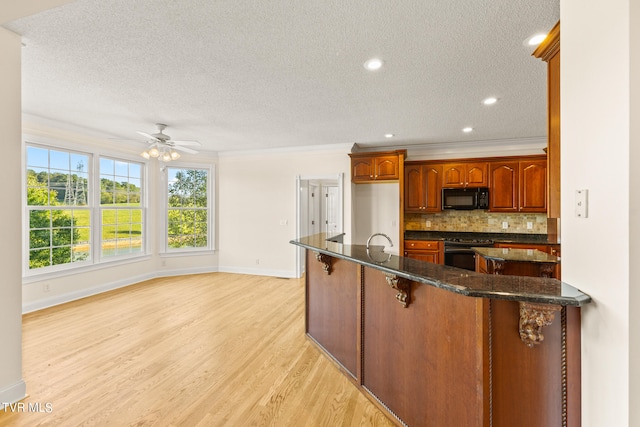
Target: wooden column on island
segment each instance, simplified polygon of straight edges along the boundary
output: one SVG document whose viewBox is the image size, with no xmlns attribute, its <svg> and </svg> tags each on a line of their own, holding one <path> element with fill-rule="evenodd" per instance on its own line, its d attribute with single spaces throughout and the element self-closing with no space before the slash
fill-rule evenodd
<svg viewBox="0 0 640 427">
<path fill-rule="evenodd" d="M 548 63 L 547 91 L 548 105 L 547 125 L 548 139 L 547 151 L 548 167 L 548 215 L 547 228 L 550 241 L 559 242 L 561 208 L 560 203 L 561 198 L 560 155 L 560 136 L 560 51 L 560 22 L 558 22 L 549 33 L 545 39 L 536 49 L 532 55 Z"/>
</svg>

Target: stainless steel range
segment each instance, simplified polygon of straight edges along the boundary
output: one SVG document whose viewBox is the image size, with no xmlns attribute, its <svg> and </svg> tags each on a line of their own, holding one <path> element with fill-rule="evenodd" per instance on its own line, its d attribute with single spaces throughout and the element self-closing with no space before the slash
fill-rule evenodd
<svg viewBox="0 0 640 427">
<path fill-rule="evenodd" d="M 466 239 L 454 238 L 452 239 L 445 239 L 444 244 L 444 261 L 445 265 L 461 268 L 473 271 L 475 270 L 475 254 L 471 247 L 491 247 L 495 244 L 492 240 L 484 239 Z"/>
</svg>

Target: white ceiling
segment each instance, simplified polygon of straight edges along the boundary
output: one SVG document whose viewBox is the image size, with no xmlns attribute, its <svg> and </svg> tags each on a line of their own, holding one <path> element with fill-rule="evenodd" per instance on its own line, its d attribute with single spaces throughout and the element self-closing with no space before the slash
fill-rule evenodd
<svg viewBox="0 0 640 427">
<path fill-rule="evenodd" d="M 365 146 L 399 145 L 529 138 L 546 135 L 546 64 L 530 55 L 533 49 L 522 44 L 532 33 L 549 31 L 559 19 L 559 0 L 516 1 L 512 0 L 79 0 L 46 12 L 8 23 L 3 26 L 23 36 L 23 110 L 27 114 L 85 128 L 109 138 L 141 139 L 136 130 L 154 133 L 157 121 L 170 125 L 166 132 L 175 139 L 198 139 L 205 150 L 222 151 L 348 143 L 356 142 Z M 384 68 L 374 73 L 364 70 L 363 62 L 374 55 L 385 60 Z M 491 108 L 480 104 L 489 95 L 500 99 Z M 460 131 L 466 125 L 476 129 L 470 135 Z M 384 139 L 384 133 L 395 133 L 393 140 Z"/>
</svg>

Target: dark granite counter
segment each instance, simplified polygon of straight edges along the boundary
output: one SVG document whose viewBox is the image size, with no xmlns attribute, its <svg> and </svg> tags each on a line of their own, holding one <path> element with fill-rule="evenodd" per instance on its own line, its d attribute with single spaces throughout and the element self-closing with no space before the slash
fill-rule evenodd
<svg viewBox="0 0 640 427">
<path fill-rule="evenodd" d="M 487 275 L 447 266 L 435 264 L 384 253 L 381 246 L 371 246 L 370 251 L 363 245 L 349 245 L 328 241 L 325 233 L 290 241 L 292 244 L 337 258 L 347 260 L 393 274 L 417 282 L 433 286 L 466 296 L 561 305 L 566 306 L 582 306 L 592 301 L 591 297 L 570 285 L 555 279 L 520 276 Z"/>
<path fill-rule="evenodd" d="M 483 257 L 491 260 L 507 262 L 519 262 L 542 263 L 559 263 L 561 259 L 557 257 L 538 250 L 528 249 L 498 248 L 482 247 L 473 247 L 472 250 Z"/>
<path fill-rule="evenodd" d="M 558 244 L 549 240 L 547 234 L 531 234 L 509 233 L 490 233 L 468 232 L 431 231 L 407 230 L 405 233 L 405 240 L 445 240 L 449 239 L 478 240 L 491 240 L 497 243 L 513 243 L 536 244 Z"/>
</svg>

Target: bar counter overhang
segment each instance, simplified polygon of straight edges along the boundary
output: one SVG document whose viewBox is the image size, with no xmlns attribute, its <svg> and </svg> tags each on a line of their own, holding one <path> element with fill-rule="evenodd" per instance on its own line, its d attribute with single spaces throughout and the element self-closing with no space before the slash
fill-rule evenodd
<svg viewBox="0 0 640 427">
<path fill-rule="evenodd" d="M 574 287 L 555 279 L 517 276 L 486 275 L 388 254 L 381 247 L 341 244 L 323 233 L 295 240 L 290 243 L 306 249 L 306 333 L 368 397 L 400 425 L 421 426 L 580 426 L 580 307 L 590 302 L 591 298 Z"/>
</svg>

